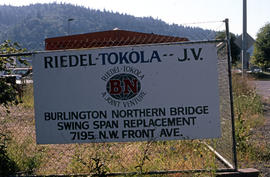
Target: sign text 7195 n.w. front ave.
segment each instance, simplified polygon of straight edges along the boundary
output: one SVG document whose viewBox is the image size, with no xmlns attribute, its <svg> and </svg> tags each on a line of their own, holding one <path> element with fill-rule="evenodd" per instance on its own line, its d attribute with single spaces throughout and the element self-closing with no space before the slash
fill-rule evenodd
<svg viewBox="0 0 270 177">
<path fill-rule="evenodd" d="M 219 99 L 217 61 L 217 53 L 215 43 L 183 44 L 168 44 L 133 46 L 78 50 L 55 51 L 35 54 L 33 59 L 36 135 L 38 144 L 86 143 L 91 142 L 114 142 L 170 140 L 216 138 L 220 136 Z"/>
</svg>

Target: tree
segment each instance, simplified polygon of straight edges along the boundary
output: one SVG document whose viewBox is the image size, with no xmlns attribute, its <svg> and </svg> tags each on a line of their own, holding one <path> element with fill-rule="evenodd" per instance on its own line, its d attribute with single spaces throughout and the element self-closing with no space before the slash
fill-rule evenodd
<svg viewBox="0 0 270 177">
<path fill-rule="evenodd" d="M 200 40 L 212 38 L 213 31 L 196 27 L 185 27 L 182 25 L 171 25 L 167 24 L 163 21 L 149 17 L 136 17 L 129 15 L 97 10 L 66 4 L 59 4 L 54 3 L 50 4 L 38 4 L 20 7 L 6 6 L 0 6 L 0 11 L 2 15 L 0 21 L 0 41 L 4 40 L 8 38 L 14 41 L 18 41 L 22 45 L 31 50 L 43 50 L 44 48 L 43 43 L 45 38 L 65 35 L 67 32 L 67 21 L 70 17 L 75 19 L 71 24 L 70 28 L 73 34 L 78 34 L 110 30 L 114 29 L 116 27 L 123 30 L 129 30 L 133 31 L 181 37 L 185 37 L 191 40 Z"/>
<path fill-rule="evenodd" d="M 7 82 L 8 81 L 4 78 L 0 78 L 0 105 L 2 105 L 6 106 L 10 103 L 16 102 L 17 100 L 16 98 L 17 92 L 13 85 Z M 0 44 L 0 54 L 10 54 L 21 53 L 26 51 L 26 49 L 22 48 L 21 48 L 19 44 L 15 42 L 13 44 L 11 41 L 7 40 Z M 8 67 L 15 67 L 17 62 L 26 64 L 24 60 L 23 61 L 21 57 L 15 57 L 17 58 L 11 57 L 0 57 L 0 72 L 7 71 L 8 71 Z"/>
<path fill-rule="evenodd" d="M 255 41 L 254 48 L 254 52 L 253 63 L 261 67 L 265 70 L 266 68 L 270 67 L 270 22 L 263 27 L 261 28 L 257 34 L 256 43 Z"/>
<path fill-rule="evenodd" d="M 235 34 L 231 33 L 230 34 L 230 42 L 231 50 L 232 64 L 236 64 L 240 59 L 240 55 L 241 49 L 235 44 L 236 36 Z M 224 31 L 222 32 L 218 32 L 216 36 L 216 39 L 222 40 L 226 39 L 226 32 Z"/>
<path fill-rule="evenodd" d="M 18 167 L 15 162 L 8 156 L 7 149 L 7 143 L 8 139 L 4 132 L 0 132 L 0 176 L 8 176 L 14 174 L 19 170 Z M 16 90 L 12 84 L 8 83 L 6 79 L 4 78 L 0 78 L 0 106 L 4 105 L 6 108 L 9 103 L 12 103 L 17 101 Z M 0 54 L 12 54 L 24 52 L 27 50 L 22 48 L 21 48 L 19 44 L 15 42 L 14 44 L 13 42 L 7 40 L 0 44 Z M 15 66 L 16 64 L 16 59 L 21 63 L 25 63 L 22 59 L 21 57 L 13 58 L 15 57 L 0 57 L 0 72 L 7 71 L 9 66 L 10 67 Z"/>
</svg>

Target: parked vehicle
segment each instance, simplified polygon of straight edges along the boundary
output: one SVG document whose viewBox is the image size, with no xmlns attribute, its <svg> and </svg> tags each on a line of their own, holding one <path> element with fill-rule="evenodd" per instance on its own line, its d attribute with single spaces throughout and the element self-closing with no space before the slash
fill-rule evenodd
<svg viewBox="0 0 270 177">
<path fill-rule="evenodd" d="M 14 84 L 30 83 L 34 82 L 32 80 L 32 68 L 13 68 L 9 69 L 3 72 L 1 76 L 0 76 L 1 78 L 5 78 L 11 82 L 15 82 Z"/>
<path fill-rule="evenodd" d="M 252 66 L 250 70 L 246 72 L 251 73 L 261 73 L 262 71 L 262 69 L 260 67 L 256 66 Z"/>
</svg>

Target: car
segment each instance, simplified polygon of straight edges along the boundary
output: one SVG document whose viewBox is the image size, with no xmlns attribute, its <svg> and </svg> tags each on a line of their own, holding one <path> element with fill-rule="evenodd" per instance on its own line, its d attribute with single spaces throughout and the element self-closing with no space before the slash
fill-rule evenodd
<svg viewBox="0 0 270 177">
<path fill-rule="evenodd" d="M 9 68 L 8 70 L 4 71 L 2 75 L 1 74 L 1 78 L 5 78 L 10 82 L 14 84 L 16 83 L 17 84 L 22 84 L 24 79 L 24 78 L 28 78 L 25 81 L 25 83 L 32 83 L 32 68 Z"/>
<path fill-rule="evenodd" d="M 262 71 L 262 69 L 261 68 L 257 66 L 253 66 L 252 68 L 251 66 L 250 72 L 253 73 L 261 73 Z"/>
</svg>

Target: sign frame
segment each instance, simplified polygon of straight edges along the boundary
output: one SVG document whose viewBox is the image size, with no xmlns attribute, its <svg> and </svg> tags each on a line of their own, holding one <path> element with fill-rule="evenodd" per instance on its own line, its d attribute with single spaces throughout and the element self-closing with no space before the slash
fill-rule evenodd
<svg viewBox="0 0 270 177">
<path fill-rule="evenodd" d="M 52 51 L 33 55 L 33 66 L 36 131 L 37 144 L 89 143 L 94 142 L 119 142 L 173 140 L 194 139 L 217 138 L 221 136 L 219 112 L 219 100 L 217 56 L 216 43 L 198 43 L 186 42 L 184 43 L 156 44 L 76 50 Z"/>
</svg>

